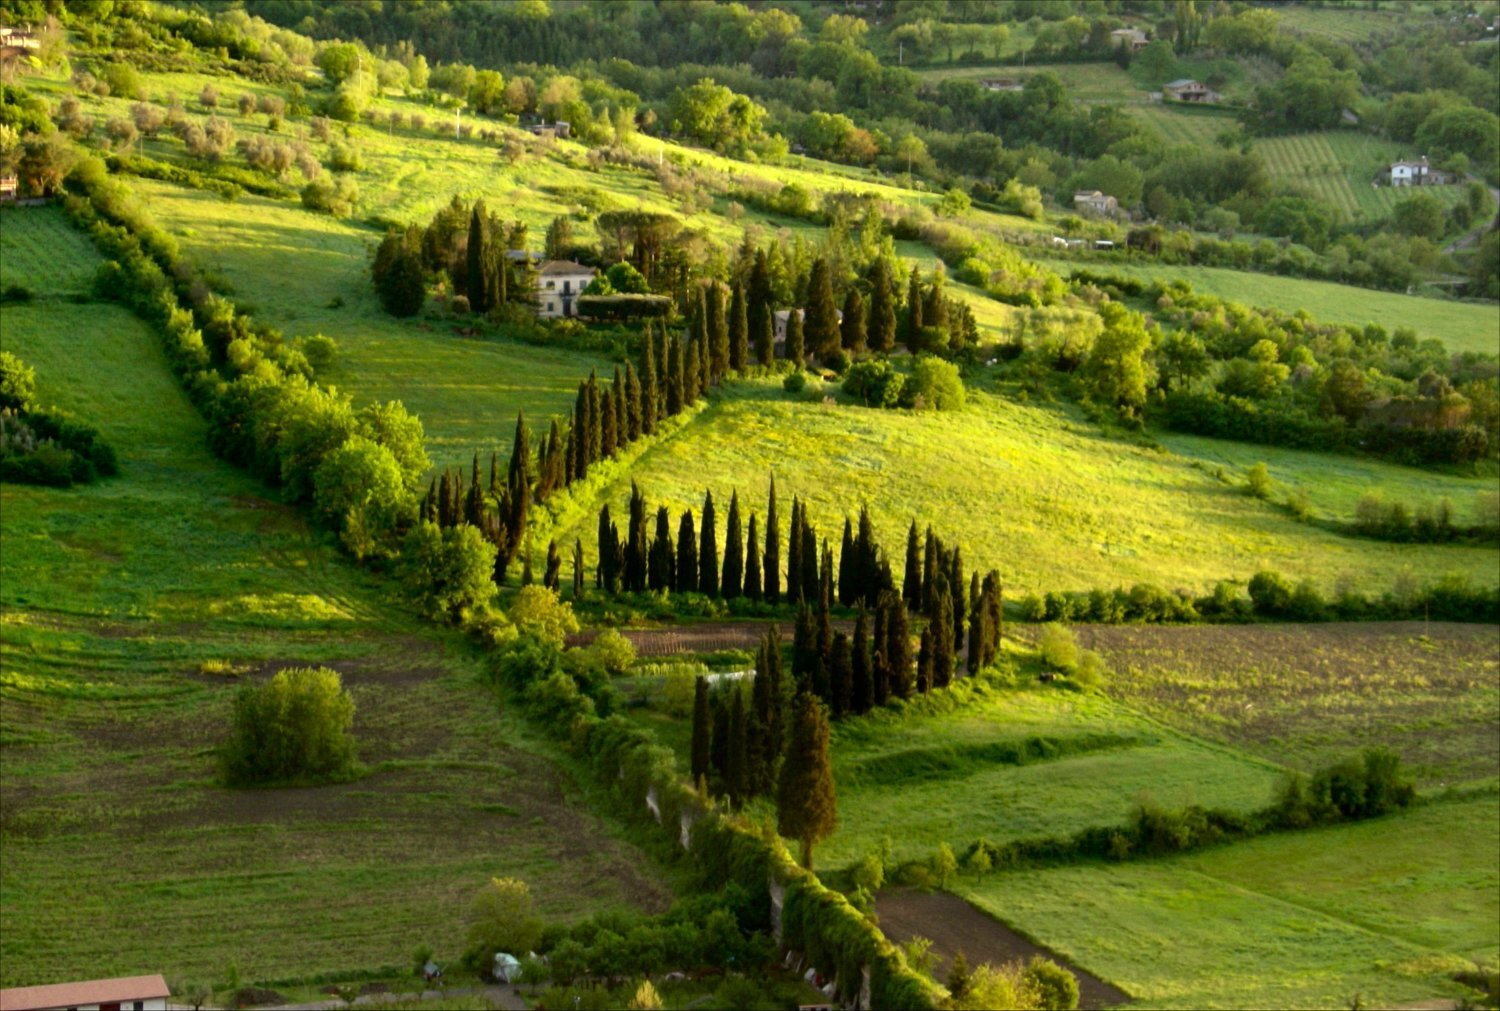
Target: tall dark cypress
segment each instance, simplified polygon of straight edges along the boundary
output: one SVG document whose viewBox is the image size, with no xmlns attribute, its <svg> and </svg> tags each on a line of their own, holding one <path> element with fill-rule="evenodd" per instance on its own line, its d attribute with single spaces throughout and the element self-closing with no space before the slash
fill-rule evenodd
<svg viewBox="0 0 1500 1011">
<path fill-rule="evenodd" d="M 576 539 L 573 554 L 573 571 L 572 596 L 575 601 L 581 599 L 584 593 L 585 581 L 585 562 L 581 539 Z"/>
<path fill-rule="evenodd" d="M 922 578 L 922 595 L 920 603 L 920 610 L 930 617 L 934 612 L 937 583 L 937 578 L 941 568 L 939 557 L 939 543 L 929 524 L 925 533 Z"/>
<path fill-rule="evenodd" d="M 684 361 L 683 370 L 682 397 L 685 405 L 696 402 L 702 391 L 703 379 L 700 369 L 700 359 L 701 353 L 697 339 L 688 341 L 679 348 L 679 357 Z"/>
<path fill-rule="evenodd" d="M 780 542 L 774 474 L 770 477 L 770 487 L 768 497 L 768 514 L 766 530 L 766 543 L 763 568 L 764 589 L 763 598 L 772 605 L 780 602 Z"/>
<path fill-rule="evenodd" d="M 804 327 L 801 311 L 794 308 L 790 311 L 786 327 L 785 358 L 797 368 L 805 366 L 807 356 L 804 333 Z"/>
<path fill-rule="evenodd" d="M 487 311 L 491 306 L 489 302 L 489 290 L 486 284 L 486 262 L 488 254 L 488 240 L 487 217 L 482 199 L 475 203 L 471 214 L 466 252 L 466 293 L 472 310 L 477 313 Z"/>
<path fill-rule="evenodd" d="M 591 370 L 586 389 L 587 428 L 585 432 L 587 449 L 585 456 L 587 467 L 591 467 L 602 459 L 602 398 L 596 373 Z"/>
<path fill-rule="evenodd" d="M 655 430 L 657 418 L 659 394 L 658 383 L 658 366 L 655 351 L 655 343 L 649 320 L 642 343 L 643 359 L 641 374 L 641 390 L 640 403 L 642 432 L 647 435 L 652 434 Z"/>
<path fill-rule="evenodd" d="M 747 293 L 747 322 L 750 340 L 754 345 L 756 361 L 760 366 L 770 368 L 774 363 L 774 300 L 765 251 L 757 250 Z"/>
<path fill-rule="evenodd" d="M 699 592 L 709 596 L 719 596 L 719 559 L 717 546 L 716 523 L 715 511 L 711 491 L 705 494 L 699 537 L 700 562 L 699 567 Z"/>
<path fill-rule="evenodd" d="M 748 321 L 745 291 L 741 283 L 736 281 L 732 290 L 728 323 L 729 357 L 729 367 L 737 373 L 743 373 L 749 361 Z"/>
<path fill-rule="evenodd" d="M 897 602 L 893 601 L 887 612 L 885 652 L 889 678 L 889 696 L 905 698 L 910 696 L 912 684 L 912 660 L 910 638 L 906 609 Z"/>
<path fill-rule="evenodd" d="M 877 600 L 871 645 L 872 653 L 872 698 L 874 705 L 884 705 L 890 694 L 891 678 L 889 665 L 887 659 L 887 638 L 888 610 L 893 600 L 896 607 L 904 609 L 904 605 L 891 592 L 883 595 Z"/>
<path fill-rule="evenodd" d="M 857 287 L 851 286 L 846 296 L 843 307 L 843 317 L 839 326 L 841 347 L 850 354 L 860 354 L 866 350 L 867 340 L 864 300 Z"/>
<path fill-rule="evenodd" d="M 745 571 L 743 583 L 743 595 L 752 600 L 760 600 L 763 596 L 763 579 L 758 541 L 757 516 L 752 512 L 749 517 L 745 553 Z"/>
<path fill-rule="evenodd" d="M 628 441 L 627 433 L 628 429 L 628 391 L 620 367 L 616 365 L 614 371 L 614 379 L 611 391 L 611 402 L 615 412 L 616 438 L 616 449 L 623 449 Z"/>
<path fill-rule="evenodd" d="M 724 287 L 719 281 L 712 281 L 706 290 L 707 326 L 710 354 L 710 373 L 714 382 L 720 382 L 731 368 L 731 341 L 729 321 L 726 312 Z"/>
<path fill-rule="evenodd" d="M 507 479 L 507 500 L 510 512 L 505 519 L 512 545 L 519 545 L 524 537 L 531 496 L 531 434 L 522 412 L 518 412 L 511 456 L 509 461 Z"/>
<path fill-rule="evenodd" d="M 963 647 L 965 618 L 963 570 L 961 545 L 955 545 L 951 555 L 948 577 L 948 584 L 953 598 L 950 619 L 950 633 L 952 641 L 952 649 L 955 656 Z"/>
<path fill-rule="evenodd" d="M 714 693 L 712 699 L 712 730 L 710 746 L 710 765 L 722 785 L 727 771 L 729 748 L 729 706 L 722 689 Z"/>
<path fill-rule="evenodd" d="M 617 402 L 619 391 L 619 372 L 616 366 L 615 383 L 603 390 L 601 398 L 602 419 L 601 423 L 600 460 L 612 458 L 619 446 L 619 436 Z"/>
<path fill-rule="evenodd" d="M 855 575 L 858 565 L 854 543 L 852 522 L 846 514 L 843 530 L 838 562 L 837 599 L 841 605 L 848 606 L 854 601 L 857 579 Z"/>
<path fill-rule="evenodd" d="M 740 808 L 749 795 L 748 773 L 747 720 L 744 703 L 744 694 L 738 682 L 730 682 L 729 689 L 732 695 L 728 728 L 728 741 L 725 772 L 726 790 L 734 808 Z"/>
<path fill-rule="evenodd" d="M 726 522 L 726 536 L 721 583 L 721 595 L 727 599 L 737 598 L 741 595 L 744 583 L 743 531 L 736 491 L 733 492 Z"/>
<path fill-rule="evenodd" d="M 924 325 L 923 314 L 923 302 L 919 269 L 914 266 L 910 276 L 903 339 L 911 353 L 915 355 L 922 349 L 921 332 Z"/>
<path fill-rule="evenodd" d="M 883 256 L 877 258 L 871 280 L 871 298 L 867 329 L 870 349 L 879 354 L 886 354 L 894 347 L 896 335 L 896 316 L 894 292 L 888 263 Z"/>
<path fill-rule="evenodd" d="M 908 531 L 902 594 L 902 598 L 908 608 L 914 610 L 920 608 L 923 599 L 921 569 L 921 558 L 917 525 L 914 517 Z"/>
<path fill-rule="evenodd" d="M 802 519 L 800 500 L 794 495 L 788 534 L 787 569 L 787 597 L 793 604 L 803 600 L 802 561 L 803 540 L 801 527 Z"/>
<path fill-rule="evenodd" d="M 685 401 L 684 391 L 683 350 L 680 340 L 670 342 L 667 346 L 667 375 L 665 397 L 665 410 L 667 418 L 674 416 L 682 411 Z"/>
<path fill-rule="evenodd" d="M 701 675 L 695 678 L 695 689 L 690 756 L 690 767 L 692 780 L 695 786 L 705 781 L 710 772 L 710 756 L 712 725 L 712 717 L 710 713 L 708 683 L 707 679 Z"/>
<path fill-rule="evenodd" d="M 771 781 L 776 753 L 772 743 L 773 728 L 779 719 L 780 692 L 779 675 L 780 645 L 769 633 L 761 639 L 757 650 L 754 680 L 752 684 L 750 712 L 748 716 L 747 765 L 748 790 L 752 794 L 765 793 Z"/>
<path fill-rule="evenodd" d="M 966 667 L 971 675 L 980 670 L 983 664 L 984 647 L 989 637 L 985 627 L 987 615 L 979 586 L 979 575 L 977 571 L 971 577 L 968 613 L 968 629 Z"/>
<path fill-rule="evenodd" d="M 698 588 L 698 558 L 697 543 L 692 512 L 688 510 L 683 513 L 679 523 L 677 546 L 677 568 L 675 586 L 676 593 L 696 592 Z"/>
<path fill-rule="evenodd" d="M 867 612 L 861 609 L 857 618 L 852 645 L 851 674 L 848 711 L 856 715 L 867 712 L 873 706 L 873 666 L 868 635 L 868 623 Z"/>
<path fill-rule="evenodd" d="M 848 635 L 841 631 L 833 636 L 828 664 L 830 699 L 830 707 L 835 718 L 851 711 L 851 703 L 853 691 L 853 653 Z"/>
<path fill-rule="evenodd" d="M 654 591 L 671 590 L 675 583 L 674 553 L 669 514 L 666 506 L 660 506 L 656 515 L 655 535 L 651 544 L 648 567 L 648 587 Z"/>
<path fill-rule="evenodd" d="M 875 540 L 873 525 L 867 506 L 862 504 L 858 524 L 858 532 L 855 538 L 855 550 L 858 561 L 856 569 L 857 585 L 854 599 L 863 607 L 872 607 L 878 594 L 880 578 L 880 553 Z"/>
<path fill-rule="evenodd" d="M 625 373 L 625 406 L 626 422 L 624 444 L 632 443 L 643 435 L 643 391 L 633 364 L 627 362 Z"/>
<path fill-rule="evenodd" d="M 820 257 L 812 263 L 809 277 L 806 306 L 805 331 L 807 350 L 821 361 L 828 362 L 835 357 L 841 346 L 840 324 L 838 310 L 833 289 L 831 272 L 827 261 Z"/>
<path fill-rule="evenodd" d="M 821 560 L 819 552 L 816 531 L 806 520 L 806 505 L 803 509 L 801 564 L 802 591 L 803 599 L 810 602 L 819 602 L 821 577 L 819 564 Z"/>
<path fill-rule="evenodd" d="M 916 690 L 921 694 L 927 694 L 933 686 L 933 624 L 930 622 L 922 628 L 919 640 L 919 647 L 916 663 Z"/>
<path fill-rule="evenodd" d="M 645 500 L 636 483 L 632 479 L 625 556 L 625 568 L 623 576 L 625 589 L 630 592 L 638 592 L 646 589 L 648 537 Z"/>
<path fill-rule="evenodd" d="M 954 620 L 954 606 L 953 595 L 946 578 L 941 578 L 936 598 L 936 612 L 928 626 L 931 631 L 932 664 L 933 687 L 942 688 L 950 685 L 955 669 L 955 646 L 953 634 Z"/>
<path fill-rule="evenodd" d="M 543 585 L 558 594 L 561 590 L 560 577 L 562 560 L 555 540 L 549 540 Z"/>
</svg>

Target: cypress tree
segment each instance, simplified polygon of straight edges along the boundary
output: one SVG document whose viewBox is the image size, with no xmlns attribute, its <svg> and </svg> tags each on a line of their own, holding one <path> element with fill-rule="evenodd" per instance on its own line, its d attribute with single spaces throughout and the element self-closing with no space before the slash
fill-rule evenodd
<svg viewBox="0 0 1500 1011">
<path fill-rule="evenodd" d="M 931 622 L 923 627 L 919 640 L 919 647 L 916 664 L 916 690 L 921 694 L 926 694 L 931 690 L 933 681 L 933 654 L 932 631 L 933 626 Z"/>
<path fill-rule="evenodd" d="M 726 541 L 723 558 L 723 567 L 721 584 L 722 596 L 728 599 L 736 598 L 741 595 L 744 583 L 743 533 L 736 489 L 732 494 L 726 525 Z"/>
<path fill-rule="evenodd" d="M 486 283 L 486 262 L 488 255 L 488 241 L 487 220 L 483 199 L 475 202 L 471 215 L 466 252 L 466 292 L 472 311 L 482 313 L 491 308 L 489 301 L 490 292 Z"/>
<path fill-rule="evenodd" d="M 770 479 L 770 487 L 768 497 L 768 516 L 766 530 L 766 543 L 763 569 L 764 589 L 763 598 L 773 605 L 779 603 L 780 595 L 780 545 L 774 473 Z"/>
<path fill-rule="evenodd" d="M 913 356 L 920 352 L 922 345 L 921 331 L 924 325 L 922 295 L 919 269 L 914 266 L 910 276 L 903 339 Z"/>
<path fill-rule="evenodd" d="M 803 544 L 801 525 L 801 507 L 799 498 L 794 495 L 788 534 L 787 595 L 792 604 L 803 600 L 801 559 Z"/>
<path fill-rule="evenodd" d="M 677 547 L 677 568 L 675 590 L 680 593 L 696 592 L 698 588 L 698 554 L 692 511 L 684 511 L 679 524 Z"/>
<path fill-rule="evenodd" d="M 747 742 L 748 730 L 744 702 L 744 694 L 737 682 L 730 682 L 729 689 L 732 695 L 729 720 L 725 775 L 727 791 L 734 809 L 739 809 L 749 795 L 748 782 L 748 751 Z"/>
<path fill-rule="evenodd" d="M 572 587 L 574 600 L 580 600 L 584 592 L 584 582 L 585 562 L 581 539 L 576 539 L 573 554 L 573 580 Z"/>
<path fill-rule="evenodd" d="M 695 688 L 690 757 L 691 775 L 694 786 L 705 782 L 710 770 L 710 750 L 711 746 L 712 718 L 710 713 L 708 683 L 706 678 L 700 675 L 695 678 Z"/>
<path fill-rule="evenodd" d="M 857 564 L 852 524 L 846 515 L 844 525 L 838 563 L 837 598 L 841 605 L 849 606 L 854 599 L 856 579 L 854 574 Z"/>
<path fill-rule="evenodd" d="M 805 337 L 807 349 L 822 362 L 828 362 L 837 354 L 841 345 L 838 311 L 833 290 L 831 274 L 827 263 L 821 256 L 812 263 L 809 279 L 805 325 Z"/>
<path fill-rule="evenodd" d="M 699 539 L 699 592 L 709 596 L 719 596 L 718 558 L 715 512 L 711 491 L 705 495 Z"/>
<path fill-rule="evenodd" d="M 722 381 L 731 366 L 731 342 L 729 321 L 726 315 L 725 297 L 723 285 L 717 281 L 711 281 L 706 291 L 708 341 L 710 353 L 710 374 L 714 382 Z"/>
<path fill-rule="evenodd" d="M 955 656 L 963 648 L 965 619 L 963 568 L 961 552 L 961 545 L 955 545 L 951 556 L 948 577 L 948 585 L 952 596 L 950 620 L 950 633 L 952 650 Z"/>
<path fill-rule="evenodd" d="M 895 345 L 896 331 L 896 319 L 895 302 L 888 261 L 882 256 L 876 259 L 871 284 L 871 296 L 868 327 L 869 348 L 879 354 L 888 354 Z"/>
<path fill-rule="evenodd" d="M 513 445 L 507 476 L 507 499 L 511 512 L 506 518 L 506 523 L 512 543 L 519 544 L 524 535 L 531 497 L 531 436 L 522 411 L 518 412 Z"/>
<path fill-rule="evenodd" d="M 879 549 L 875 542 L 872 522 L 866 505 L 862 505 L 858 525 L 858 532 L 855 539 L 855 548 L 858 561 L 857 569 L 858 583 L 856 590 L 855 599 L 865 608 L 873 606 L 879 589 L 880 573 Z"/>
<path fill-rule="evenodd" d="M 648 538 L 645 500 L 634 480 L 632 480 L 624 574 L 624 583 L 626 591 L 637 592 L 646 589 Z"/>
<path fill-rule="evenodd" d="M 621 431 L 618 424 L 621 380 L 618 365 L 615 369 L 614 383 L 604 391 L 602 396 L 601 459 L 612 458 L 620 444 Z"/>
<path fill-rule="evenodd" d="M 984 648 L 989 636 L 984 624 L 987 616 L 979 589 L 978 575 L 977 571 L 972 575 L 968 616 L 969 627 L 968 632 L 966 666 L 971 675 L 982 669 Z"/>
<path fill-rule="evenodd" d="M 746 299 L 744 286 L 737 280 L 732 289 L 728 324 L 729 356 L 729 367 L 737 373 L 744 373 L 749 359 L 749 332 Z"/>
<path fill-rule="evenodd" d="M 694 338 L 679 347 L 679 355 L 683 362 L 683 376 L 682 395 L 684 405 L 689 405 L 696 402 L 700 395 L 703 383 L 700 370 L 700 354 L 698 342 Z"/>
<path fill-rule="evenodd" d="M 832 606 L 834 601 L 834 579 L 835 581 L 833 554 L 829 543 L 825 540 L 823 544 L 821 556 L 821 564 L 819 572 L 818 595 L 819 608 L 825 617 Z M 824 639 L 825 647 L 829 641 Z"/>
<path fill-rule="evenodd" d="M 749 519 L 745 553 L 745 571 L 743 585 L 743 595 L 752 600 L 761 600 L 763 595 L 763 580 L 758 542 L 757 516 L 752 512 Z"/>
<path fill-rule="evenodd" d="M 935 271 L 930 285 L 924 297 L 923 312 L 923 326 L 934 327 L 946 333 L 948 327 L 947 300 L 944 290 L 944 275 L 940 266 Z"/>
<path fill-rule="evenodd" d="M 912 685 L 912 656 L 906 609 L 893 599 L 887 613 L 885 653 L 889 679 L 889 696 L 905 698 L 910 696 Z"/>
<path fill-rule="evenodd" d="M 797 610 L 792 647 L 792 676 L 798 690 L 807 690 L 810 682 L 813 661 L 817 654 L 816 640 L 817 636 L 815 621 L 810 608 L 803 604 Z"/>
<path fill-rule="evenodd" d="M 802 525 L 802 549 L 800 554 L 802 571 L 802 591 L 803 599 L 809 602 L 817 602 L 820 598 L 820 588 L 821 578 L 819 570 L 819 557 L 816 532 L 805 519 L 806 506 L 803 506 L 804 518 Z"/>
<path fill-rule="evenodd" d="M 923 599 L 918 533 L 914 517 L 909 528 L 905 560 L 905 567 L 902 588 L 902 598 L 908 608 L 914 610 L 919 608 Z"/>
<path fill-rule="evenodd" d="M 920 610 L 931 618 L 934 612 L 938 573 L 941 567 L 939 560 L 939 544 L 929 524 L 925 536 L 922 577 L 922 595 L 920 601 Z"/>
<path fill-rule="evenodd" d="M 757 650 L 754 679 L 752 683 L 751 708 L 748 719 L 747 762 L 748 791 L 751 795 L 764 793 L 769 789 L 774 762 L 777 752 L 773 742 L 773 728 L 779 719 L 780 691 L 778 670 L 780 657 L 779 641 L 772 638 L 774 627 L 761 640 Z"/>
<path fill-rule="evenodd" d="M 894 598 L 890 595 L 884 595 L 877 601 L 871 646 L 872 652 L 872 700 L 875 705 L 883 705 L 890 696 L 891 675 L 887 657 L 887 631 L 889 602 Z M 904 605 L 897 601 L 896 606 L 904 609 Z"/>
<path fill-rule="evenodd" d="M 953 634 L 955 608 L 953 598 L 946 579 L 942 579 L 938 590 L 936 612 L 928 627 L 931 631 L 932 665 L 932 687 L 941 688 L 946 687 L 951 683 L 955 667 L 955 644 Z"/>
<path fill-rule="evenodd" d="M 804 337 L 804 329 L 801 311 L 794 308 L 790 312 L 786 328 L 786 358 L 798 369 L 804 368 L 806 361 L 806 349 Z"/>
<path fill-rule="evenodd" d="M 873 706 L 873 666 L 868 635 L 868 622 L 866 610 L 861 609 L 857 618 L 852 647 L 850 691 L 847 710 L 856 715 L 866 713 Z"/>
<path fill-rule="evenodd" d="M 587 427 L 586 433 L 587 440 L 586 464 L 589 468 L 602 459 L 601 449 L 602 443 L 602 415 L 600 390 L 596 373 L 591 370 L 586 389 Z"/>
<path fill-rule="evenodd" d="M 655 431 L 659 399 L 657 366 L 654 337 L 648 320 L 643 342 L 643 355 L 640 404 L 642 433 L 649 435 Z"/>
<path fill-rule="evenodd" d="M 837 828 L 836 802 L 829 750 L 829 726 L 821 706 L 811 695 L 804 693 L 795 701 L 785 757 L 782 764 L 777 793 L 778 830 L 782 835 L 800 841 L 803 866 L 812 871 L 814 845 Z"/>
<path fill-rule="evenodd" d="M 523 552 L 523 567 L 521 581 L 523 586 L 528 586 L 533 585 L 534 579 L 531 561 L 531 553 L 529 548 Z"/>
<path fill-rule="evenodd" d="M 633 364 L 627 362 L 625 374 L 625 405 L 626 423 L 624 443 L 629 444 L 639 439 L 643 433 L 643 406 L 641 385 Z"/>
<path fill-rule="evenodd" d="M 683 349 L 680 341 L 672 341 L 668 346 L 667 359 L 667 376 L 665 400 L 665 412 L 667 417 L 675 416 L 682 411 L 685 402 L 684 395 L 684 376 Z"/>
<path fill-rule="evenodd" d="M 851 703 L 853 691 L 853 653 L 848 635 L 843 632 L 838 632 L 833 637 L 828 664 L 830 697 L 830 705 L 834 718 L 839 717 L 851 711 Z"/>
<path fill-rule="evenodd" d="M 850 354 L 860 354 L 866 350 L 867 336 L 864 300 L 857 287 L 851 286 L 843 304 L 843 317 L 840 324 L 840 338 L 843 349 Z"/>
<path fill-rule="evenodd" d="M 675 568 L 673 544 L 668 509 L 664 506 L 660 506 L 656 516 L 655 535 L 652 543 L 648 569 L 648 586 L 653 591 L 671 590 L 675 584 Z"/>
<path fill-rule="evenodd" d="M 768 368 L 774 364 L 774 300 L 765 251 L 757 250 L 747 293 L 747 322 L 750 340 L 754 343 L 756 361 L 760 366 Z"/>
</svg>

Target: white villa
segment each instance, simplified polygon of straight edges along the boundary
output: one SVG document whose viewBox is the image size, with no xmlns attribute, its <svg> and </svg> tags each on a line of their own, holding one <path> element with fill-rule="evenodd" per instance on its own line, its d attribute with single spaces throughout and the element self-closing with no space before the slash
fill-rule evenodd
<svg viewBox="0 0 1500 1011">
<path fill-rule="evenodd" d="M 597 274 L 594 269 L 573 261 L 551 260 L 542 263 L 537 272 L 536 298 L 538 315 L 543 318 L 571 317 L 576 315 L 575 301 Z"/>
<path fill-rule="evenodd" d="M 1113 196 L 1105 194 L 1097 190 L 1091 191 L 1075 191 L 1074 196 L 1074 207 L 1077 212 L 1101 215 L 1113 215 L 1119 212 L 1118 200 Z"/>
</svg>

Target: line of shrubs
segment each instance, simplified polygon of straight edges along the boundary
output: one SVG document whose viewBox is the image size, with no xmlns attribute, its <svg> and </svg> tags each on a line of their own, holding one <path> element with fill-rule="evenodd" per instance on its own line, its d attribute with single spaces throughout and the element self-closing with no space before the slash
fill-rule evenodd
<svg viewBox="0 0 1500 1011">
<path fill-rule="evenodd" d="M 1126 824 L 1087 828 L 1069 836 L 1020 840 L 999 844 L 980 839 L 967 846 L 962 859 L 968 868 L 983 869 L 1089 860 L 1121 861 L 1135 857 L 1155 857 L 1196 850 L 1223 842 L 1276 832 L 1371 818 L 1405 808 L 1413 802 L 1416 790 L 1403 776 L 1399 755 L 1385 748 L 1373 748 L 1327 766 L 1310 777 L 1301 773 L 1288 773 L 1271 805 L 1246 813 L 1200 807 L 1166 808 L 1145 800 L 1137 805 Z M 911 878 L 914 872 L 908 868 L 904 877 Z"/>
<path fill-rule="evenodd" d="M 1237 584 L 1221 580 L 1208 595 L 1195 597 L 1186 590 L 1167 590 L 1148 584 L 1137 584 L 1126 590 L 1062 591 L 1024 597 L 1019 605 L 1022 619 L 1031 622 L 1146 623 L 1249 622 L 1261 619 L 1296 622 L 1433 619 L 1450 621 L 1492 623 L 1500 619 L 1500 587 L 1474 587 L 1463 576 L 1449 575 L 1424 588 L 1398 589 L 1374 595 L 1343 589 L 1329 599 L 1310 580 L 1295 584 L 1274 571 L 1264 570 L 1251 577 L 1244 593 Z"/>
<path fill-rule="evenodd" d="M 933 1008 L 941 996 L 930 980 L 910 968 L 898 950 L 843 895 L 824 886 L 815 875 L 797 865 L 774 830 L 714 809 L 684 781 L 671 750 L 657 743 L 654 735 L 620 715 L 598 715 L 613 709 L 612 690 L 605 681 L 568 672 L 580 667 L 559 644 L 525 632 L 490 655 L 490 668 L 495 681 L 523 706 L 538 724 L 552 729 L 619 804 L 620 811 L 634 821 L 657 825 L 674 853 L 690 862 L 701 886 L 714 889 L 737 886 L 758 899 L 774 886 L 784 890 L 780 915 L 781 943 L 838 980 L 838 998 L 851 1001 L 860 990 L 864 968 L 870 971 L 870 1006 L 886 1008 Z M 758 927 L 771 928 L 775 918 L 770 902 Z"/>
<path fill-rule="evenodd" d="M 91 482 L 102 476 L 113 476 L 118 470 L 115 451 L 96 430 L 60 414 L 38 410 L 35 405 L 35 373 L 19 357 L 0 350 L 0 480 L 59 487 Z"/>
</svg>

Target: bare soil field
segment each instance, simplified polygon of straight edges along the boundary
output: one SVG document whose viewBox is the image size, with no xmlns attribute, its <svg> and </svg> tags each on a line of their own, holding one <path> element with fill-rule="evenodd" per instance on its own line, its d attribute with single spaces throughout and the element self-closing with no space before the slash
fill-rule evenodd
<svg viewBox="0 0 1500 1011">
<path fill-rule="evenodd" d="M 937 977 L 942 979 L 953 956 L 961 951 L 972 967 L 986 961 L 997 965 L 1038 955 L 1051 959 L 1073 972 L 1078 979 L 1081 1009 L 1098 1009 L 1125 1003 L 1132 999 L 1123 990 L 1070 963 L 1059 955 L 1034 943 L 957 896 L 944 892 L 924 892 L 908 889 L 894 889 L 881 892 L 875 905 L 882 931 L 895 943 L 903 943 L 916 936 L 932 940 L 931 952 L 937 956 Z"/>
<path fill-rule="evenodd" d="M 1500 630 L 1493 626 L 1449 623 L 1396 622 L 1283 625 L 1154 627 L 1144 626 L 1077 626 L 1079 643 L 1102 653 L 1113 671 L 1107 691 L 1174 726 L 1236 746 L 1269 759 L 1306 770 L 1368 746 L 1383 745 L 1398 750 L 1423 786 L 1437 787 L 1495 776 L 1500 769 Z"/>
</svg>

